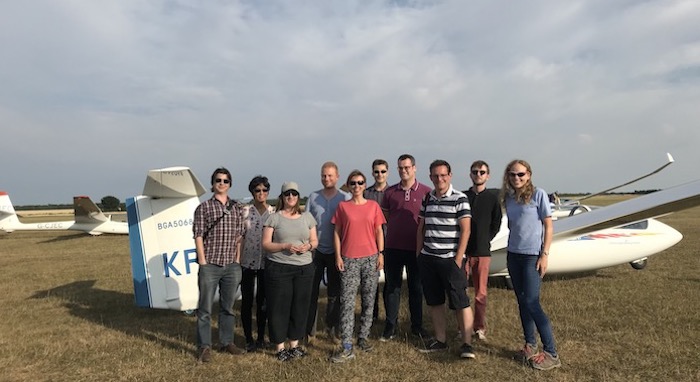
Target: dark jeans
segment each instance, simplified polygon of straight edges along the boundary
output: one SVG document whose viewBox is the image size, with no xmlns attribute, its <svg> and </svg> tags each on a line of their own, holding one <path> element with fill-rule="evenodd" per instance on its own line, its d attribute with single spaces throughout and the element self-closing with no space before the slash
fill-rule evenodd
<svg viewBox="0 0 700 382">
<path fill-rule="evenodd" d="M 283 264 L 267 260 L 265 264 L 265 282 L 270 343 L 279 344 L 288 340 L 298 340 L 304 337 L 311 292 L 314 270 L 313 264 L 304 265 L 302 266 Z"/>
<path fill-rule="evenodd" d="M 197 312 L 197 326 L 196 330 L 197 344 L 199 348 L 212 346 L 211 325 L 211 317 L 213 300 L 218 286 L 219 292 L 219 301 L 220 305 L 218 325 L 219 333 L 219 341 L 223 347 L 233 342 L 234 336 L 235 315 L 233 311 L 234 297 L 241 280 L 241 267 L 237 262 L 224 266 L 209 264 L 199 266 L 198 276 L 199 298 Z"/>
<path fill-rule="evenodd" d="M 263 342 L 265 337 L 265 328 L 267 321 L 265 285 L 265 273 L 264 269 L 258 270 L 243 268 L 241 286 L 242 299 L 241 308 L 241 320 L 247 344 L 253 342 L 252 323 L 252 310 L 254 299 L 256 304 L 257 342 Z"/>
<path fill-rule="evenodd" d="M 398 319 L 399 307 L 401 299 L 401 290 L 403 271 L 406 267 L 409 298 L 409 306 L 412 331 L 422 330 L 422 301 L 423 297 L 421 281 L 415 251 L 407 251 L 387 248 L 385 252 L 384 261 L 385 282 L 384 295 L 384 300 L 386 315 L 386 327 L 392 330 L 396 330 Z"/>
<path fill-rule="evenodd" d="M 556 356 L 557 352 L 550 321 L 540 305 L 540 293 L 541 279 L 536 267 L 536 263 L 538 259 L 538 255 L 526 255 L 508 252 L 507 257 L 507 267 L 513 285 L 513 289 L 516 295 L 525 341 L 528 345 L 537 345 L 535 327 L 539 333 L 543 345 L 544 351 Z"/>
<path fill-rule="evenodd" d="M 339 328 L 340 306 L 339 298 L 340 294 L 340 274 L 335 265 L 335 253 L 325 254 L 317 250 L 314 252 L 313 263 L 315 269 L 307 322 L 306 329 L 306 333 L 310 335 L 315 335 L 320 284 L 325 271 L 327 278 L 327 305 L 325 319 L 326 328 Z"/>
</svg>

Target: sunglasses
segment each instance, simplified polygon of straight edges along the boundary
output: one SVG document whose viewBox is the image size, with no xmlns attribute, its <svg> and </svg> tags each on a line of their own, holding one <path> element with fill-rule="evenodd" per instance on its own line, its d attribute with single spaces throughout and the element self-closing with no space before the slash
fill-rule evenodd
<svg viewBox="0 0 700 382">
<path fill-rule="evenodd" d="M 520 178 L 524 177 L 527 173 L 525 172 L 519 172 L 517 173 L 513 172 L 509 172 L 509 176 L 512 177 L 516 177 L 516 176 Z"/>
<path fill-rule="evenodd" d="M 486 174 L 488 172 L 484 170 L 473 170 L 472 169 L 471 174 L 477 176 L 475 175 L 480 175 L 482 176 Z"/>
<path fill-rule="evenodd" d="M 269 192 L 269 188 L 257 189 L 258 188 L 254 189 L 254 193 L 267 193 Z"/>
<path fill-rule="evenodd" d="M 365 184 L 365 181 L 363 180 L 359 180 L 361 181 L 352 181 L 348 182 L 348 185 L 352 187 L 357 185 L 361 186 Z"/>
<path fill-rule="evenodd" d="M 387 170 L 376 170 L 372 172 L 375 174 L 381 174 L 379 173 L 383 174 L 387 173 Z"/>
<path fill-rule="evenodd" d="M 287 197 L 291 195 L 292 196 L 297 197 L 299 196 L 299 192 L 295 190 L 288 190 L 283 192 L 283 196 Z"/>
<path fill-rule="evenodd" d="M 215 178 L 215 183 L 221 183 L 223 182 L 225 184 L 229 184 L 230 182 L 230 180 L 229 179 L 217 178 L 216 180 Z"/>
</svg>

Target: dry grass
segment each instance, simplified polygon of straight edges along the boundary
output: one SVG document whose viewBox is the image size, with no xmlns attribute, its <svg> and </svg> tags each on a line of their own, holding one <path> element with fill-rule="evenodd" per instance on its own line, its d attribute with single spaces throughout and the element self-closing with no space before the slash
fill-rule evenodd
<svg viewBox="0 0 700 382">
<path fill-rule="evenodd" d="M 510 359 L 514 351 L 522 343 L 513 292 L 496 288 L 490 290 L 489 343 L 477 345 L 477 360 L 463 362 L 453 353 L 425 355 L 416 352 L 413 340 L 404 336 L 402 340 L 385 344 L 374 341 L 377 350 L 370 354 L 359 354 L 355 361 L 341 365 L 330 364 L 326 358 L 334 347 L 321 335 L 310 349 L 311 356 L 297 362 L 279 364 L 269 352 L 236 357 L 216 353 L 211 364 L 197 365 L 194 361 L 194 319 L 177 312 L 141 309 L 134 306 L 133 300 L 127 236 L 105 236 L 95 237 L 73 232 L 20 232 L 0 235 L 1 302 L 4 307 L 0 328 L 0 380 L 14 381 L 107 380 L 139 381 L 214 380 L 231 379 L 253 381 L 292 379 L 302 381 L 394 381 L 477 380 L 490 381 L 517 380 L 598 381 L 699 380 L 700 307 L 700 258 L 696 250 L 700 245 L 700 207 L 663 218 L 686 236 L 677 246 L 650 259 L 647 269 L 638 272 L 625 264 L 590 274 L 548 280 L 543 287 L 544 306 L 552 319 L 564 367 L 548 372 L 537 372 Z M 374 336 L 378 335 L 382 325 L 381 320 L 373 329 Z M 241 329 L 237 328 L 237 342 L 241 345 Z"/>
</svg>

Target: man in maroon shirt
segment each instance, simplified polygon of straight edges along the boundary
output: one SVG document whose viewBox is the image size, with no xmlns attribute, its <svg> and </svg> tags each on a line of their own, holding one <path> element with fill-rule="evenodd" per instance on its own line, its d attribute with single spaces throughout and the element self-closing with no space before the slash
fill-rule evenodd
<svg viewBox="0 0 700 382">
<path fill-rule="evenodd" d="M 401 179 L 399 183 L 389 187 L 385 191 L 381 206 L 387 217 L 387 228 L 385 244 L 385 262 L 384 266 L 385 278 L 384 300 L 386 315 L 385 328 L 379 341 L 386 342 L 395 337 L 397 329 L 403 269 L 406 268 L 409 297 L 409 305 L 412 334 L 422 337 L 426 335 L 422 325 L 422 289 L 416 256 L 418 216 L 424 196 L 432 189 L 428 186 L 417 181 L 415 161 L 414 157 L 408 154 L 403 154 L 398 159 L 398 172 Z"/>
</svg>

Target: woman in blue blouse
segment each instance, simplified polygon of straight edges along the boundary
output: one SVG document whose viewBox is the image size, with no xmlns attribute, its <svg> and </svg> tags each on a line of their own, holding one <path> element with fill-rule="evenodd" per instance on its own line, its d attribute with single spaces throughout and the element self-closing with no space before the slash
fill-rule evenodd
<svg viewBox="0 0 700 382">
<path fill-rule="evenodd" d="M 530 165 L 525 160 L 513 160 L 507 166 L 504 174 L 501 192 L 501 200 L 507 212 L 509 233 L 507 252 L 507 266 L 517 300 L 525 342 L 524 346 L 519 355 L 534 368 L 541 370 L 549 370 L 560 366 L 561 362 L 558 355 L 550 321 L 540 304 L 540 295 L 541 279 L 547 271 L 549 251 L 553 234 L 551 210 L 547 193 L 543 189 L 534 187 L 531 180 L 532 171 Z M 544 351 L 538 352 L 535 328 L 539 332 Z"/>
</svg>

